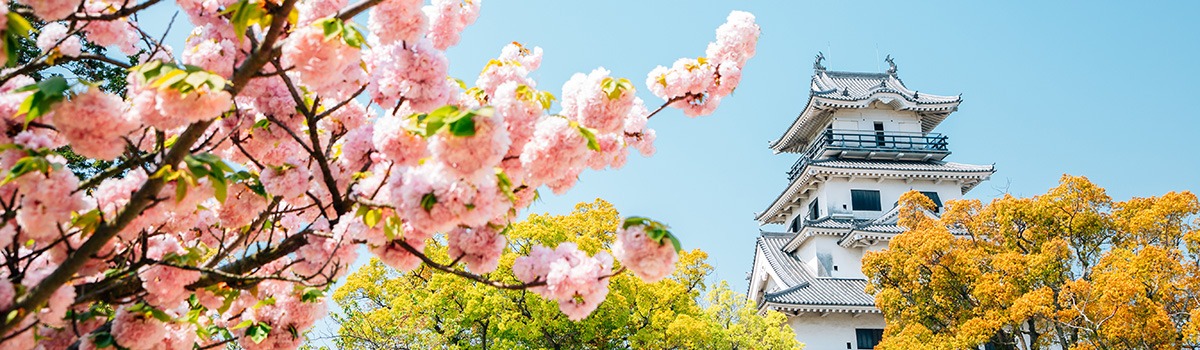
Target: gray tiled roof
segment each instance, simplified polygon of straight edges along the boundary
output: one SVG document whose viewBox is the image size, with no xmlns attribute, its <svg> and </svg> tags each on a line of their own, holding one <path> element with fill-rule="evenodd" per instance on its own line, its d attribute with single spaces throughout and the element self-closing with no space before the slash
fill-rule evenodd
<svg viewBox="0 0 1200 350">
<path fill-rule="evenodd" d="M 892 74 L 880 73 L 845 72 L 831 71 L 817 71 L 813 78 L 811 88 L 813 95 L 835 100 L 852 101 L 858 101 L 870 98 L 874 93 L 888 92 L 895 93 L 907 100 L 919 104 L 927 104 L 957 102 L 962 98 L 958 96 L 941 96 L 929 94 L 925 94 L 907 89 L 899 78 Z"/>
<path fill-rule="evenodd" d="M 818 166 L 835 168 L 850 169 L 891 170 L 916 171 L 968 172 L 994 172 L 994 165 L 977 165 L 940 161 L 879 161 L 863 160 L 841 159 L 833 158 L 835 159 L 816 160 L 809 163 L 810 166 Z"/>
<path fill-rule="evenodd" d="M 816 278 L 804 267 L 802 262 L 782 250 L 793 234 L 778 234 L 766 233 L 759 237 L 757 246 L 765 255 L 767 262 L 779 277 L 784 288 L 765 293 L 763 301 L 778 304 L 824 306 L 874 306 L 874 298 L 865 292 L 866 280 L 856 279 Z"/>
<path fill-rule="evenodd" d="M 847 72 L 816 70 L 810 84 L 810 97 L 803 110 L 779 139 L 770 144 L 770 148 L 777 152 L 802 152 L 805 145 L 809 143 L 814 133 L 823 128 L 828 122 L 832 112 L 841 109 L 869 108 L 871 102 L 879 100 L 899 110 L 913 111 L 921 115 L 922 132 L 930 132 L 954 111 L 962 101 L 961 96 L 951 96 L 935 95 L 909 89 L 894 73 L 875 73 Z"/>
</svg>

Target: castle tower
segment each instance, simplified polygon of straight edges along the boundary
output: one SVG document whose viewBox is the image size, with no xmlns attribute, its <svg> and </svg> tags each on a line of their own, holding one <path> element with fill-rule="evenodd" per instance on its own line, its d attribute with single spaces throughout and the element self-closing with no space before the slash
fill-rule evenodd
<svg viewBox="0 0 1200 350">
<path fill-rule="evenodd" d="M 995 172 L 993 166 L 970 165 L 943 161 L 950 153 L 947 136 L 932 131 L 960 105 L 961 97 L 926 94 L 906 87 L 897 75 L 895 63 L 888 57 L 889 70 L 884 73 L 830 72 L 822 65 L 823 55 L 817 55 L 808 103 L 784 134 L 769 147 L 777 153 L 799 154 L 799 158 L 787 174 L 789 185 L 755 218 L 761 224 L 783 224 L 787 232 L 762 232 L 757 242 L 748 295 L 763 310 L 776 310 L 785 313 L 798 338 L 812 349 L 872 349 L 882 336 L 884 321 L 871 296 L 864 291 L 866 283 L 861 260 L 866 252 L 885 249 L 890 239 L 905 230 L 897 225 L 898 197 L 911 190 L 923 192 L 941 208 L 944 201 L 960 198 Z"/>
</svg>

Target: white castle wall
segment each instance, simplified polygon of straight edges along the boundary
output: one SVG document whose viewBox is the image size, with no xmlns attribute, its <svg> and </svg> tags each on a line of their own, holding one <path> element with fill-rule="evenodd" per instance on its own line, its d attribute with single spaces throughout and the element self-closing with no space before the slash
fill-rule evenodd
<svg viewBox="0 0 1200 350">
<path fill-rule="evenodd" d="M 806 313 L 799 316 L 789 316 L 789 323 L 796 334 L 796 339 L 805 344 L 805 350 L 822 350 L 859 349 L 855 329 L 883 329 L 885 325 L 882 315 L 875 313 L 860 314 L 856 317 L 847 313 L 829 313 L 822 316 L 816 313 Z"/>
</svg>

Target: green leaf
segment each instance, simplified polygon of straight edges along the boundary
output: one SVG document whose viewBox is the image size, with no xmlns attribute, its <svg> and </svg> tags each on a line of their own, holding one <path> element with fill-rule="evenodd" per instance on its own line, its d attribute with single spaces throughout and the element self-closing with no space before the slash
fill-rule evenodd
<svg viewBox="0 0 1200 350">
<path fill-rule="evenodd" d="M 245 335 L 249 338 L 255 343 L 261 343 L 267 336 L 272 328 L 265 323 L 256 323 L 246 329 Z"/>
<path fill-rule="evenodd" d="M 17 12 L 10 11 L 6 13 L 7 21 L 7 27 L 5 30 L 6 33 L 11 33 L 19 37 L 28 38 L 34 27 L 26 19 Z"/>
<path fill-rule="evenodd" d="M 428 213 L 438 201 L 436 196 L 432 193 L 427 193 L 422 196 L 421 203 L 421 207 Z"/>
<path fill-rule="evenodd" d="M 274 305 L 276 304 L 276 300 L 273 296 L 265 299 L 260 300 L 251 308 L 253 309 L 257 309 L 263 306 Z"/>
<path fill-rule="evenodd" d="M 474 113 L 469 113 L 468 116 L 460 118 L 449 124 L 449 131 L 453 136 L 465 137 L 474 136 L 476 131 L 475 123 L 473 119 Z"/>
<path fill-rule="evenodd" d="M 324 295 L 324 291 L 322 289 L 313 287 L 306 287 L 301 295 L 301 302 L 308 302 L 312 303 L 319 302 Z"/>
<path fill-rule="evenodd" d="M 221 14 L 231 14 L 230 21 L 234 28 L 234 33 L 237 37 L 238 44 L 240 43 L 249 27 L 254 24 L 270 23 L 270 16 L 262 4 L 252 0 L 241 0 L 236 3 L 228 7 Z"/>
<path fill-rule="evenodd" d="M 177 83 L 184 80 L 189 75 L 186 71 L 178 69 L 173 69 L 160 75 L 154 82 L 150 84 L 150 87 L 164 89 L 172 87 Z"/>
<path fill-rule="evenodd" d="M 235 330 L 244 328 L 252 326 L 255 322 L 252 320 L 243 320 L 243 321 L 239 323 L 233 327 L 230 328 L 230 330 Z"/>
<path fill-rule="evenodd" d="M 225 181 L 214 181 L 213 185 L 215 198 L 221 203 L 223 203 L 227 200 L 228 185 Z"/>
<path fill-rule="evenodd" d="M 586 127 L 574 122 L 572 122 L 573 125 L 577 127 L 577 128 L 587 141 L 587 146 L 589 150 L 596 151 L 600 151 L 600 147 L 594 130 L 590 128 Z"/>
<path fill-rule="evenodd" d="M 364 224 L 371 228 L 375 228 L 376 226 L 382 218 L 382 211 L 378 209 L 373 209 L 368 211 L 364 214 L 363 219 Z"/>
<path fill-rule="evenodd" d="M 69 89 L 69 84 L 65 78 L 61 76 L 54 76 L 37 83 L 40 91 L 49 95 L 61 95 Z"/>
<path fill-rule="evenodd" d="M 115 340 L 111 333 L 107 332 L 98 332 L 92 336 L 92 342 L 96 349 L 101 349 L 115 346 Z"/>
<path fill-rule="evenodd" d="M 188 74 L 184 81 L 188 84 L 197 89 L 201 88 L 203 86 L 209 81 L 210 73 L 203 71 L 199 71 L 197 72 L 193 72 Z"/>
<path fill-rule="evenodd" d="M 176 197 L 176 202 L 181 202 L 185 197 L 187 193 L 188 187 L 187 181 L 175 181 L 176 187 L 175 186 Z"/>
</svg>

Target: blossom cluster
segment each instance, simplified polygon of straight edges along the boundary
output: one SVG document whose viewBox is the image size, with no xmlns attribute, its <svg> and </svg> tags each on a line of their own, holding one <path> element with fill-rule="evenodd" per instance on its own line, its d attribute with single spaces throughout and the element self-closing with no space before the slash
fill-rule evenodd
<svg viewBox="0 0 1200 350">
<path fill-rule="evenodd" d="M 292 11 L 289 0 L 177 0 L 194 28 L 179 54 L 142 31 L 134 20 L 140 2 L 109 0 L 17 0 L 45 25 L 34 40 L 42 53 L 21 70 L 0 70 L 0 257 L 0 312 L 27 310 L 0 323 L 1 349 L 80 348 L 176 349 L 209 348 L 233 342 L 246 349 L 291 349 L 299 346 L 305 331 L 326 313 L 324 290 L 347 272 L 361 248 L 397 270 L 408 271 L 426 263 L 478 278 L 495 271 L 510 242 L 503 232 L 543 187 L 559 194 L 572 188 L 585 169 L 621 168 L 631 147 L 648 156 L 654 152 L 655 131 L 646 126 L 653 114 L 630 81 L 601 68 L 572 76 L 561 88 L 560 110 L 552 112 L 558 96 L 539 88 L 532 74 L 541 64 L 543 49 L 511 43 L 486 65 L 472 86 L 450 76 L 446 49 L 456 44 L 481 11 L 480 0 L 387 0 L 370 7 L 365 33 L 343 13 L 355 7 L 344 0 L 300 0 Z M 554 248 L 537 246 L 514 263 L 514 276 L 533 292 L 555 301 L 572 320 L 584 319 L 606 298 L 615 260 L 607 251 L 588 253 L 566 242 Z M 665 70 L 649 90 L 690 114 L 701 104 L 708 111 L 737 85 L 742 67 L 753 52 L 758 30 L 749 14 L 734 12 L 696 69 Z M 33 79 L 18 72 L 53 70 L 66 58 L 114 65 L 113 55 L 93 56 L 80 52 L 89 43 L 139 56 L 128 74 L 124 95 L 62 78 Z M 673 246 L 651 239 L 643 227 L 619 229 L 614 255 L 627 270 L 650 282 L 669 276 L 678 257 Z M 65 155 L 115 163 L 112 169 L 79 172 Z M 450 262 L 437 262 L 424 253 L 430 242 L 446 243 Z"/>
<path fill-rule="evenodd" d="M 693 59 L 687 58 L 679 59 L 670 67 L 658 66 L 648 74 L 646 83 L 652 93 L 664 99 L 676 101 L 671 106 L 681 108 L 687 116 L 701 116 L 711 114 L 719 105 L 722 98 L 732 93 L 741 80 L 741 72 L 747 60 L 754 56 L 760 30 L 753 15 L 747 12 L 735 11 L 728 16 L 727 22 L 717 28 L 717 40 L 709 44 L 704 57 Z"/>
</svg>

